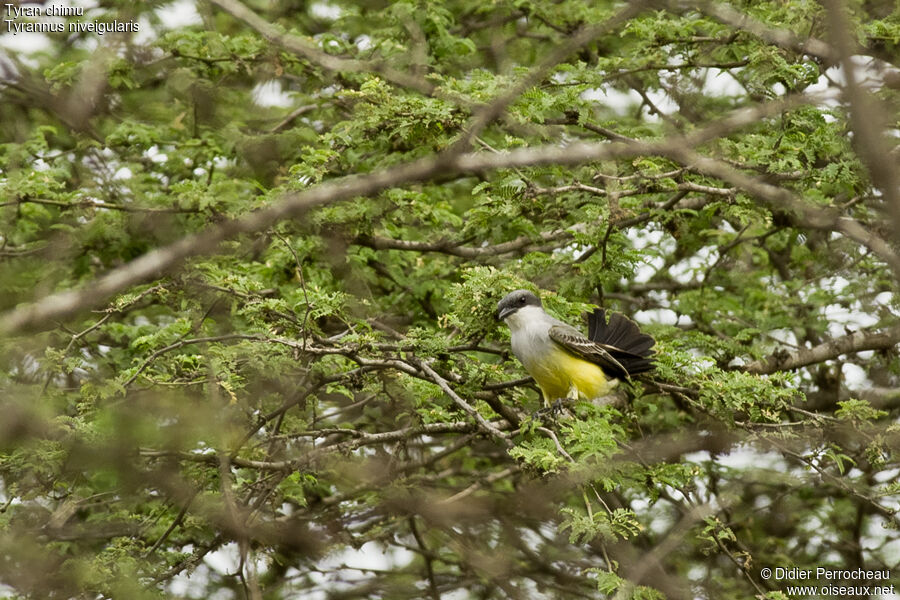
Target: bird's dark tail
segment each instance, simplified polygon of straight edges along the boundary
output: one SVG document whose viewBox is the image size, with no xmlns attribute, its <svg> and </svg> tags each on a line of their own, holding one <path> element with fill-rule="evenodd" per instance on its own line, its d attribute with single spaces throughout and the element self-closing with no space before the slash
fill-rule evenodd
<svg viewBox="0 0 900 600">
<path fill-rule="evenodd" d="M 610 313 L 608 323 L 606 317 L 606 311 L 598 308 L 588 315 L 588 336 L 591 341 L 601 344 L 626 370 L 628 376 L 649 371 L 654 368 L 653 353 L 652 349 L 656 341 L 649 335 L 641 332 L 636 323 L 619 313 Z"/>
</svg>

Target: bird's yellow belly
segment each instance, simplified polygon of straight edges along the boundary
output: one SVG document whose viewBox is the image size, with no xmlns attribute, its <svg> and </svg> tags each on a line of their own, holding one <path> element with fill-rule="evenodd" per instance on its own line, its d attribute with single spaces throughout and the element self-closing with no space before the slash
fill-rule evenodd
<svg viewBox="0 0 900 600">
<path fill-rule="evenodd" d="M 590 400 L 606 395 L 612 387 L 602 369 L 598 366 L 575 356 L 559 348 L 555 348 L 544 360 L 528 369 L 537 382 L 543 393 L 545 401 L 549 403 L 564 398 Z"/>
</svg>

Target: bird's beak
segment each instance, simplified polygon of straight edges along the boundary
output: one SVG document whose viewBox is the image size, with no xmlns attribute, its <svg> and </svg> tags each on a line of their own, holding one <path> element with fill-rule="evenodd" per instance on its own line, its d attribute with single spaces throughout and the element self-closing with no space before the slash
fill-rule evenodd
<svg viewBox="0 0 900 600">
<path fill-rule="evenodd" d="M 515 312 L 515 308 L 511 307 L 506 307 L 502 308 L 499 308 L 495 314 L 495 316 L 498 321 L 502 321 L 514 312 Z"/>
</svg>

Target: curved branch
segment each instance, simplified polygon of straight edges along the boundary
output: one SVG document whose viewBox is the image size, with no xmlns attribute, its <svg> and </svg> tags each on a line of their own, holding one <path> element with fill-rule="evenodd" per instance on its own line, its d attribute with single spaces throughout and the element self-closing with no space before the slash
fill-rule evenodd
<svg viewBox="0 0 900 600">
<path fill-rule="evenodd" d="M 691 3 L 687 5 L 726 25 L 749 32 L 767 43 L 789 50 L 814 57 L 830 64 L 837 62 L 840 57 L 838 52 L 828 44 L 816 38 L 810 37 L 804 40 L 791 31 L 772 27 L 752 17 L 741 12 L 726 4 L 709 1 L 705 1 L 698 3 Z"/>
<path fill-rule="evenodd" d="M 66 318 L 84 309 L 96 307 L 108 298 L 127 289 L 133 285 L 159 277 L 173 271 L 187 258 L 213 251 L 221 242 L 241 234 L 265 230 L 279 220 L 297 216 L 312 208 L 358 196 L 366 196 L 401 183 L 419 181 L 436 177 L 443 171 L 446 160 L 439 155 L 426 158 L 387 170 L 360 176 L 355 175 L 335 180 L 306 191 L 287 194 L 276 204 L 208 228 L 196 234 L 187 236 L 167 246 L 153 250 L 91 282 L 80 289 L 61 292 L 47 297 L 33 304 L 20 307 L 0 316 L 0 334 L 46 328 L 54 321 Z"/>
<path fill-rule="evenodd" d="M 441 389 L 448 397 L 474 419 L 478 425 L 480 430 L 505 444 L 507 448 L 512 447 L 513 444 L 506 434 L 505 434 L 488 421 L 470 404 L 463 399 L 450 387 L 448 382 L 438 374 L 424 361 L 416 361 L 418 366 L 434 383 L 438 385 Z"/>
<path fill-rule="evenodd" d="M 756 361 L 745 367 L 746 372 L 757 374 L 769 374 L 774 372 L 794 369 L 836 358 L 841 355 L 869 350 L 882 350 L 891 348 L 900 343 L 900 324 L 883 331 L 859 331 L 849 335 L 834 339 L 810 348 L 804 348 L 794 352 L 789 352 L 781 350 L 766 359 Z"/>
<path fill-rule="evenodd" d="M 853 145 L 856 152 L 867 168 L 873 183 L 881 192 L 894 222 L 895 232 L 900 225 L 900 177 L 897 172 L 896 161 L 890 158 L 893 143 L 889 143 L 885 134 L 892 129 L 882 105 L 875 95 L 869 93 L 861 86 L 856 73 L 857 67 L 850 57 L 858 51 L 845 16 L 845 4 L 836 0 L 825 0 L 824 4 L 835 45 L 839 52 L 846 82 L 844 93 L 848 101 L 850 122 L 854 132 Z"/>
<path fill-rule="evenodd" d="M 297 36 L 286 33 L 278 27 L 268 22 L 236 0 L 210 0 L 216 5 L 257 32 L 268 41 L 329 71 L 344 72 L 370 72 L 379 74 L 391 83 L 420 92 L 425 95 L 433 95 L 436 86 L 423 79 L 402 71 L 397 70 L 380 61 L 363 61 L 330 55 Z"/>
<path fill-rule="evenodd" d="M 453 145 L 460 150 L 468 146 L 471 142 L 490 122 L 499 117 L 503 110 L 528 89 L 536 85 L 555 67 L 579 49 L 601 36 L 612 31 L 640 13 L 648 3 L 641 1 L 633 1 L 626 4 L 624 8 L 602 23 L 581 28 L 569 37 L 566 41 L 549 52 L 547 56 L 524 77 L 476 113 L 464 127 L 464 135 Z"/>
<path fill-rule="evenodd" d="M 690 149 L 692 145 L 750 124 L 747 116 L 765 114 L 774 106 L 785 107 L 785 101 L 777 101 L 748 112 L 742 109 L 693 133 L 652 142 L 633 140 L 610 143 L 575 143 L 567 146 L 547 145 L 496 153 L 438 154 L 388 169 L 363 175 L 353 175 L 333 180 L 304 191 L 287 193 L 278 202 L 260 210 L 214 226 L 164 247 L 155 249 L 91 282 L 80 289 L 61 292 L 0 315 L 0 335 L 46 328 L 54 322 L 103 303 L 106 299 L 135 285 L 172 272 L 187 258 L 213 251 L 222 242 L 241 234 L 265 230 L 279 220 L 298 217 L 311 209 L 356 197 L 367 196 L 395 186 L 505 168 L 550 165 L 573 165 L 596 161 L 654 155 L 664 156 L 688 166 L 694 171 L 721 179 L 755 197 L 774 211 L 794 213 L 798 225 L 815 229 L 838 230 L 871 250 L 888 264 L 900 279 L 900 257 L 888 243 L 852 219 L 839 217 L 837 210 L 815 208 L 788 191 L 747 175 L 721 161 L 703 156 Z"/>
<path fill-rule="evenodd" d="M 389 249 L 422 252 L 437 252 L 472 259 L 506 254 L 527 248 L 538 241 L 529 236 L 523 236 L 507 242 L 481 247 L 468 247 L 459 245 L 449 240 L 430 242 L 394 239 L 380 236 L 358 236 L 353 243 L 379 250 Z M 575 226 L 568 229 L 542 232 L 538 235 L 543 243 L 569 239 L 579 227 Z"/>
</svg>

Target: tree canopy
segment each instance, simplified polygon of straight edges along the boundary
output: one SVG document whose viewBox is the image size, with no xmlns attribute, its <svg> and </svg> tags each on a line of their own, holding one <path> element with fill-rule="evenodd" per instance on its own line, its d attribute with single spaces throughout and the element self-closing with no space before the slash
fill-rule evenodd
<svg viewBox="0 0 900 600">
<path fill-rule="evenodd" d="M 14 598 L 442 598 L 787 599 L 793 584 L 889 586 L 900 561 L 899 296 L 900 232 L 900 9 L 887 0 L 635 1 L 528 0 L 399 2 L 215 0 L 177 3 L 100 0 L 80 13 L 6 13 L 0 53 L 0 596 Z M 549 313 L 583 329 L 583 313 L 597 306 L 626 314 L 657 339 L 656 370 L 619 385 L 615 402 L 578 403 L 556 419 L 539 413 L 538 389 L 509 351 L 509 332 L 493 315 L 498 300 L 517 287 L 539 292 Z M 815 568 L 845 569 L 844 575 L 818 576 Z"/>
</svg>

